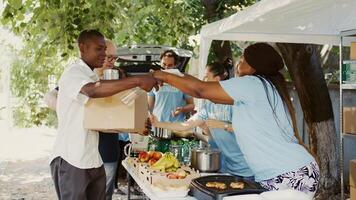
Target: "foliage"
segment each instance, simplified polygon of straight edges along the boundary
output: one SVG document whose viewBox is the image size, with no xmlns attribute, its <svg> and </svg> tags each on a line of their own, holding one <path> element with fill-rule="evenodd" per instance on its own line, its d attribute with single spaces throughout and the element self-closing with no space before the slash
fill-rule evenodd
<svg viewBox="0 0 356 200">
<path fill-rule="evenodd" d="M 22 105 L 17 108 L 18 124 L 24 126 L 51 124 L 54 120 L 48 120 L 53 113 L 42 106 L 41 100 L 44 94 L 48 89 L 48 75 L 54 75 L 58 79 L 69 59 L 79 56 L 76 47 L 76 39 L 81 30 L 88 29 L 96 29 L 102 32 L 107 38 L 112 40 L 120 46 L 132 44 L 164 44 L 193 50 L 195 44 L 189 44 L 189 36 L 197 34 L 201 27 L 206 21 L 203 16 L 204 8 L 201 0 L 160 0 L 140 1 L 122 0 L 118 1 L 110 0 L 103 1 L 91 0 L 7 0 L 1 18 L 1 23 L 10 27 L 13 32 L 23 38 L 25 42 L 25 47 L 19 54 L 20 58 L 12 67 L 12 91 Z M 252 2 L 248 0 L 235 1 L 231 0 L 217 0 L 218 6 L 215 11 L 219 14 L 219 19 L 234 12 L 239 8 Z"/>
</svg>

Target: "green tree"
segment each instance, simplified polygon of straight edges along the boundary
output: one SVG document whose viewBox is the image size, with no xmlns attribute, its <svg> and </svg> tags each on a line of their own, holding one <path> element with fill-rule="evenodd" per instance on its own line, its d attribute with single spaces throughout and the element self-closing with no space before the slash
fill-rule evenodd
<svg viewBox="0 0 356 200">
<path fill-rule="evenodd" d="M 12 67 L 12 91 L 19 99 L 21 106 L 17 110 L 19 124 L 28 126 L 53 123 L 53 112 L 40 106 L 40 100 L 47 89 L 49 75 L 54 75 L 58 78 L 69 59 L 77 56 L 76 39 L 80 31 L 84 29 L 98 29 L 108 38 L 113 40 L 120 46 L 128 44 L 165 44 L 190 49 L 194 48 L 194 44 L 189 44 L 188 40 L 189 36 L 197 34 L 203 24 L 221 19 L 255 2 L 254 0 L 148 0 L 139 1 L 123 0 L 119 1 L 109 0 L 105 1 L 89 0 L 8 0 L 0 21 L 11 28 L 13 32 L 21 36 L 25 42 L 25 48 L 18 54 L 22 56 Z M 278 44 L 285 59 L 302 103 L 304 114 L 309 125 L 313 150 L 322 158 L 321 198 L 329 197 L 336 193 L 334 185 L 338 185 L 337 164 L 335 160 L 335 144 L 332 140 L 334 133 L 333 117 L 330 108 L 330 100 L 322 73 L 320 63 L 315 61 L 317 53 L 311 54 L 305 46 Z M 231 57 L 231 43 L 227 41 L 214 41 L 212 45 L 213 55 L 220 61 L 227 56 Z M 313 96 L 309 103 L 308 94 L 319 94 L 321 86 L 323 92 L 319 97 Z M 305 87 L 306 82 L 311 83 L 315 80 L 321 80 L 316 84 Z M 311 75 L 305 78 L 302 74 L 308 74 L 310 69 L 314 69 Z M 306 57 L 300 57 L 296 60 L 294 55 L 300 54 Z M 327 140 L 317 140 L 320 138 L 327 138 Z M 316 104 L 323 100 L 324 104 Z M 324 113 L 318 118 L 320 111 Z M 298 70 L 299 64 L 303 69 Z M 328 150 L 322 149 L 331 146 Z"/>
<path fill-rule="evenodd" d="M 12 68 L 12 90 L 23 106 L 16 107 L 15 116 L 20 116 L 16 122 L 22 126 L 29 126 L 45 124 L 53 124 L 53 113 L 40 105 L 44 93 L 48 90 L 48 76 L 53 75 L 58 78 L 68 61 L 78 55 L 76 44 L 76 39 L 81 30 L 88 29 L 97 29 L 120 46 L 134 44 L 161 44 L 190 49 L 194 49 L 194 44 L 189 44 L 189 36 L 194 35 L 200 30 L 201 26 L 212 19 L 207 20 L 204 16 L 204 1 L 192 0 L 162 0 L 140 1 L 123 0 L 119 1 L 75 0 L 34 0 L 10 0 L 5 2 L 6 6 L 2 14 L 1 20 L 2 24 L 9 26 L 14 33 L 22 37 L 25 42 L 25 48 L 18 54 L 22 56 Z M 244 0 L 238 1 L 219 1 L 215 10 L 220 14 L 212 20 L 219 19 L 231 14 L 239 8 L 252 2 Z"/>
</svg>

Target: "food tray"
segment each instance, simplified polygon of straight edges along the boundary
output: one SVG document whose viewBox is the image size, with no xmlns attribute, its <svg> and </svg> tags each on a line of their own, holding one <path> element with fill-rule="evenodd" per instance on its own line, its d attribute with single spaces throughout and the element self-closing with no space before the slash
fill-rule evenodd
<svg viewBox="0 0 356 200">
<path fill-rule="evenodd" d="M 244 194 L 258 194 L 267 191 L 267 190 L 263 188 L 256 182 L 244 180 L 238 177 L 233 176 L 229 175 L 215 175 L 211 176 L 205 176 L 192 180 L 190 187 L 190 194 L 194 196 L 200 200 L 207 200 L 212 199 L 220 200 L 227 196 L 237 195 Z M 210 188 L 205 185 L 209 182 L 219 182 L 227 184 L 227 188 L 225 189 Z M 234 189 L 229 186 L 231 182 L 242 182 L 245 184 L 244 189 Z"/>
</svg>

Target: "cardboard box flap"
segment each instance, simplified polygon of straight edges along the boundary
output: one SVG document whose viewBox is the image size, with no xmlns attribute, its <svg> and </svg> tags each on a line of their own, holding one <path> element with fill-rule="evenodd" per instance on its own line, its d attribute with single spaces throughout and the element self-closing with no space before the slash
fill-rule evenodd
<svg viewBox="0 0 356 200">
<path fill-rule="evenodd" d="M 356 187 L 354 187 L 350 186 L 350 199 L 348 200 L 356 200 Z"/>
<path fill-rule="evenodd" d="M 350 59 L 352 60 L 356 60 L 356 42 L 351 42 L 350 51 Z"/>
<path fill-rule="evenodd" d="M 349 171 L 350 177 L 349 175 L 350 181 L 349 179 L 350 185 L 351 186 L 356 187 L 356 160 L 350 160 L 349 165 Z"/>
<path fill-rule="evenodd" d="M 344 107 L 343 110 L 343 132 L 345 133 L 356 134 L 356 107 Z"/>
</svg>

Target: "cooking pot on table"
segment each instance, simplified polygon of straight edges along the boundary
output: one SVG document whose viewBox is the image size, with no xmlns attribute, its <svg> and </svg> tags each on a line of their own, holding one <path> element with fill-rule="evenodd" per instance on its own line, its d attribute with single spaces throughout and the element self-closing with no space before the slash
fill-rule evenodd
<svg viewBox="0 0 356 200">
<path fill-rule="evenodd" d="M 192 149 L 191 152 L 191 167 L 202 172 L 216 172 L 221 169 L 220 168 L 220 154 L 221 154 L 220 150 L 207 147 L 205 148 L 200 148 Z"/>
</svg>

